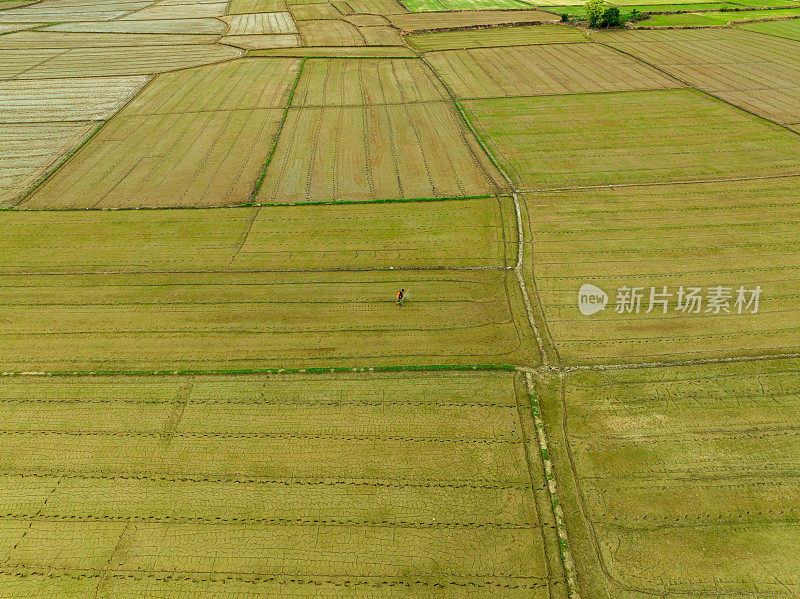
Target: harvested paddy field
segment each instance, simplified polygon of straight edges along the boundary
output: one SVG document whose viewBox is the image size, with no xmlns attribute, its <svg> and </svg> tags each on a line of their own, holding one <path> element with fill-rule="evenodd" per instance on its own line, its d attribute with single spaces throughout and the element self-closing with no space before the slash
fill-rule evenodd
<svg viewBox="0 0 800 599">
<path fill-rule="evenodd" d="M 230 593 L 240 589 L 250 595 L 325 593 L 329 597 L 390 597 L 402 592 L 430 596 L 567 598 L 544 478 L 523 383 L 513 373 L 427 374 L 374 374 L 327 376 L 312 375 L 200 377 L 60 378 L 45 381 L 3 380 L 1 410 L 14 414 L 0 433 L 6 459 L 0 478 L 0 534 L 8 541 L 1 575 L 4 587 L 15 595 L 34 589 L 77 598 L 100 589 L 112 595 Z M 69 543 L 70 550 L 55 553 L 58 543 Z M 123 536 L 126 550 L 116 549 Z"/>
<path fill-rule="evenodd" d="M 58 349 L 70 345 L 69 369 L 192 367 L 201 368 L 242 368 L 337 363 L 341 364 L 500 363 L 537 361 L 536 352 L 513 274 L 507 270 L 517 257 L 513 207 L 509 200 L 484 199 L 434 206 L 424 203 L 317 207 L 233 209 L 229 212 L 184 211 L 180 220 L 171 212 L 118 212 L 113 228 L 98 226 L 107 221 L 106 213 L 33 212 L 3 239 L 11 250 L 26 239 L 31 251 L 3 251 L 7 257 L 0 309 L 15 315 L 10 321 L 0 313 L 1 363 L 15 370 L 50 370 L 66 364 Z M 414 288 L 401 314 L 392 298 L 398 284 Z M 31 230 L 47 231 L 47 218 L 62 223 L 57 237 L 29 236 Z M 77 239 L 88 249 L 80 265 L 70 258 Z M 373 222 L 394 223 L 383 233 L 370 228 Z M 346 222 L 351 243 L 338 243 Z M 309 230 L 315 230 L 315 243 L 302 241 Z M 15 213 L 4 212 L 0 216 L 14 223 Z M 474 226 L 453 226 L 464 217 Z M 317 227 L 311 214 L 327 222 Z M 222 217 L 232 225 L 219 228 Z M 270 346 L 268 355 L 257 348 Z"/>
<path fill-rule="evenodd" d="M 360 33 L 357 27 L 343 20 L 320 20 L 316 21 L 300 21 L 296 23 L 305 46 L 356 46 L 365 45 L 364 37 Z"/>
<path fill-rule="evenodd" d="M 588 40 L 585 32 L 576 28 L 557 25 L 535 25 L 533 26 L 519 26 L 509 29 L 504 27 L 456 31 L 447 31 L 417 34 L 405 37 L 408 43 L 415 51 L 423 52 L 465 49 L 470 48 L 520 46 L 540 44 L 571 43 L 584 41 Z"/>
<path fill-rule="evenodd" d="M 792 20 L 710 29 L 589 31 L 577 21 L 557 25 L 562 13 L 585 17 L 583 0 L 43 0 L 0 4 L 0 577 L 2 597 L 258 598 L 275 596 L 575 599 L 709 598 L 789 599 L 799 593 L 796 469 L 800 342 L 800 166 L 800 48 Z M 791 0 L 737 0 L 715 3 L 621 0 L 622 12 L 697 12 L 664 19 L 772 18 L 798 8 Z"/>
<path fill-rule="evenodd" d="M 206 44 L 141 47 L 77 48 L 64 51 L 52 50 L 52 55 L 46 50 L 31 50 L 31 66 L 13 75 L 20 79 L 48 79 L 70 77 L 97 77 L 152 74 L 188 68 L 206 64 L 227 61 L 241 56 L 243 52 L 226 46 Z M 3 50 L 0 43 L 0 62 L 5 62 L 5 56 L 9 54 L 20 55 L 18 50 Z M 8 63 L 14 65 L 15 59 L 11 58 Z M 23 53 L 22 60 L 26 59 L 27 55 Z"/>
<path fill-rule="evenodd" d="M 332 3 L 342 14 L 368 14 L 385 16 L 408 13 L 407 9 L 397 0 L 354 0 L 338 1 L 334 0 Z"/>
<path fill-rule="evenodd" d="M 49 31 L 97 33 L 136 33 L 159 34 L 223 34 L 227 27 L 226 23 L 219 19 L 213 18 L 204 18 L 200 19 L 174 19 L 102 22 L 86 22 L 64 23 L 44 28 Z"/>
<path fill-rule="evenodd" d="M 800 155 L 800 138 L 789 131 L 694 90 L 659 90 L 652 91 L 464 101 L 464 106 L 473 125 L 517 186 L 532 189 L 574 188 L 617 184 L 637 184 L 797 174 Z"/>
<path fill-rule="evenodd" d="M 408 7 L 411 12 L 444 11 L 466 11 L 470 10 L 474 11 L 485 10 L 518 10 L 528 8 L 530 5 L 519 0 L 405 0 L 404 4 Z"/>
<path fill-rule="evenodd" d="M 255 188 L 269 148 L 275 139 L 291 87 L 296 79 L 300 61 L 292 59 L 246 59 L 214 66 L 184 70 L 160 76 L 114 119 L 104 127 L 61 169 L 25 201 L 24 206 L 50 208 L 231 205 L 247 202 Z"/>
<path fill-rule="evenodd" d="M 554 357 L 564 363 L 649 362 L 667 360 L 800 352 L 800 304 L 797 197 L 800 190 L 800 177 L 704 184 L 626 187 L 525 195 L 531 222 L 536 283 L 548 328 L 554 344 Z M 578 310 L 578 289 L 588 282 L 606 291 L 610 302 L 604 311 L 587 318 Z M 757 314 L 736 305 L 739 288 L 751 289 L 763 288 Z M 707 290 L 714 287 L 730 288 L 730 298 L 719 309 L 702 302 Z M 701 288 L 701 306 L 684 301 L 685 310 L 677 310 L 680 289 Z M 618 311 L 618 290 L 639 288 L 640 306 L 626 304 Z M 670 302 L 666 313 L 662 302 L 651 303 L 651 288 L 672 294 L 653 298 Z"/>
<path fill-rule="evenodd" d="M 604 33 L 593 36 L 604 43 L 653 65 L 665 71 L 695 87 L 751 112 L 780 123 L 800 122 L 800 46 L 796 41 L 735 29 L 717 31 L 689 30 L 639 31 Z"/>
<path fill-rule="evenodd" d="M 427 54 L 426 59 L 454 93 L 459 98 L 488 98 L 510 96 L 532 96 L 657 89 L 683 87 L 682 83 L 632 58 L 620 54 L 599 44 L 585 43 L 569 43 L 510 47 L 482 48 L 438 52 Z"/>
<path fill-rule="evenodd" d="M 225 369 L 366 364 L 376 365 L 530 363 L 537 359 L 514 275 L 501 270 L 459 271 L 444 276 L 439 270 L 398 272 L 378 271 L 292 273 L 262 272 L 23 275 L 5 275 L 0 308 L 2 346 L 0 356 L 5 368 L 16 371 L 91 370 Z M 400 320 L 393 297 L 401 285 L 414 290 Z"/>
<path fill-rule="evenodd" d="M 449 12 L 438 14 L 409 14 L 393 15 L 389 17 L 393 25 L 399 29 L 408 32 L 476 27 L 510 24 L 544 23 L 558 20 L 557 16 L 551 13 L 533 10 L 501 11 L 475 11 Z"/>
<path fill-rule="evenodd" d="M 502 183 L 492 164 L 478 153 L 479 148 L 467 134 L 454 108 L 444 101 L 423 103 L 290 108 L 282 133 L 267 169 L 256 201 L 264 203 L 297 203 L 321 201 L 329 202 L 476 196 L 497 193 Z M 370 152 L 365 144 L 366 139 L 371 140 Z"/>
<path fill-rule="evenodd" d="M 230 25 L 226 35 L 257 35 L 280 34 L 292 34 L 297 33 L 297 29 L 292 18 L 291 12 L 277 12 L 272 13 L 241 15 L 234 15 L 225 17 L 222 19 Z"/>
<path fill-rule="evenodd" d="M 582 592 L 591 597 L 636 598 L 664 592 L 687 596 L 789 597 L 800 588 L 796 547 L 800 539 L 796 510 L 800 490 L 796 475 L 799 457 L 797 435 L 798 365 L 797 361 L 771 361 L 734 364 L 579 373 L 539 381 L 537 394 L 552 441 L 551 448 Z"/>
<path fill-rule="evenodd" d="M 464 126 L 442 87 L 420 60 L 327 60 L 319 59 L 306 62 L 278 142 L 265 173 L 256 201 L 266 203 L 330 202 L 387 199 L 479 196 L 496 193 L 501 185 L 501 178 Z"/>
</svg>

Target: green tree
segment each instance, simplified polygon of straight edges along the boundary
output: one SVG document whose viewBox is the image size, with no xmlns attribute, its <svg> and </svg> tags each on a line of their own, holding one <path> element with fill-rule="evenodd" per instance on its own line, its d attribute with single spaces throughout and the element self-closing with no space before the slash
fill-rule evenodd
<svg viewBox="0 0 800 599">
<path fill-rule="evenodd" d="M 606 8 L 600 17 L 599 26 L 605 28 L 621 27 L 624 22 L 619 8 L 615 7 Z"/>
<path fill-rule="evenodd" d="M 590 27 L 597 27 L 605 10 L 605 0 L 588 0 L 585 5 L 585 7 Z"/>
</svg>

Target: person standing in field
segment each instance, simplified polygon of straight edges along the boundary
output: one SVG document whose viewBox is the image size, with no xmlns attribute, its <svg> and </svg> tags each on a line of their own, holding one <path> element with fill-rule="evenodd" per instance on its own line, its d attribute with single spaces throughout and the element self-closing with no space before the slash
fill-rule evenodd
<svg viewBox="0 0 800 599">
<path fill-rule="evenodd" d="M 406 290 L 402 289 L 397 293 L 397 303 L 400 307 L 401 306 L 403 305 L 404 295 L 405 295 L 405 291 Z"/>
</svg>

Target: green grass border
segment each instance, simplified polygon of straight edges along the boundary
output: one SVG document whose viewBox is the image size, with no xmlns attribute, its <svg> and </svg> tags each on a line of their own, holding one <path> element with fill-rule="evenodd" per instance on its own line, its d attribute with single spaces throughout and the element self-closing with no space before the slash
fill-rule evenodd
<svg viewBox="0 0 800 599">
<path fill-rule="evenodd" d="M 262 374 L 266 375 L 289 374 L 336 374 L 351 373 L 436 372 L 448 372 L 492 371 L 517 372 L 518 366 L 502 364 L 498 365 L 492 364 L 458 365 L 444 364 L 423 365 L 348 367 L 271 368 L 221 369 L 137 370 L 98 370 L 14 371 L 0 372 L 0 377 L 20 377 L 31 376 L 46 377 L 87 376 L 186 376 L 209 375 L 251 375 Z"/>
<path fill-rule="evenodd" d="M 307 57 L 301 57 L 299 65 L 297 75 L 289 93 L 286 104 L 271 146 L 269 149 L 258 178 L 250 195 L 250 201 L 254 200 L 258 194 L 263 184 L 267 170 L 275 153 L 277 146 L 291 107 L 296 90 L 303 72 Z"/>
</svg>

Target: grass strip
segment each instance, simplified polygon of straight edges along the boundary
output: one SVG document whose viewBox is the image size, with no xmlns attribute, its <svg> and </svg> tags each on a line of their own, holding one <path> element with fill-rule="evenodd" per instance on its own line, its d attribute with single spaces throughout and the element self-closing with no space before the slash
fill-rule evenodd
<svg viewBox="0 0 800 599">
<path fill-rule="evenodd" d="M 262 185 L 265 178 L 267 169 L 277 148 L 279 138 L 287 118 L 289 110 L 292 104 L 295 93 L 306 62 L 307 58 L 303 57 L 300 62 L 296 78 L 289 94 L 285 108 L 274 137 L 272 145 L 269 150 L 264 164 L 250 197 L 251 201 L 255 199 Z"/>
<path fill-rule="evenodd" d="M 203 375 L 251 375 L 264 374 L 268 375 L 285 374 L 321 374 L 366 373 L 374 372 L 381 373 L 406 372 L 441 372 L 494 371 L 513 372 L 517 370 L 517 366 L 488 364 L 466 365 L 434 364 L 432 365 L 382 366 L 366 367 L 323 367 L 301 368 L 204 369 L 158 370 L 112 370 L 14 371 L 0 372 L 0 376 L 10 377 L 27 376 L 59 377 L 74 376 L 165 376 L 186 375 L 190 376 Z"/>
</svg>

